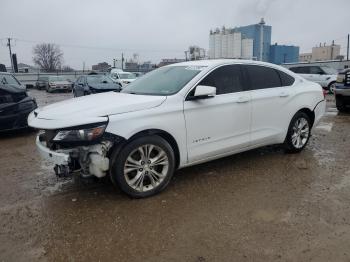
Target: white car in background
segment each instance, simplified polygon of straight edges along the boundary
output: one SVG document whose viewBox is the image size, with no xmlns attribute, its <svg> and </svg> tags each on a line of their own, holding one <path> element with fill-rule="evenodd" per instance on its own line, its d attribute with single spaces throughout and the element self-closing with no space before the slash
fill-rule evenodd
<svg viewBox="0 0 350 262">
<path fill-rule="evenodd" d="M 258 147 L 274 144 L 282 144 L 288 152 L 299 153 L 307 144 L 311 134 L 312 127 L 316 125 L 324 114 L 326 104 L 321 86 L 306 80 L 283 67 L 263 62 L 238 60 L 204 60 L 179 63 L 162 67 L 149 73 L 127 86 L 120 92 L 110 92 L 72 99 L 50 105 L 32 112 L 28 119 L 30 126 L 41 130 L 37 136 L 36 143 L 42 155 L 54 163 L 57 175 L 68 175 L 79 170 L 84 175 L 93 175 L 99 177 L 109 175 L 112 181 L 131 197 L 141 198 L 156 194 L 167 186 L 176 169 L 205 162 Z"/>
<path fill-rule="evenodd" d="M 117 71 L 113 72 L 113 70 L 110 75 L 110 76 L 114 82 L 118 83 L 122 86 L 120 87 L 124 87 L 132 82 L 137 78 L 135 74 L 133 73 L 121 71 Z"/>
<path fill-rule="evenodd" d="M 293 72 L 298 74 L 308 80 L 319 84 L 326 90 L 332 93 L 333 93 L 335 88 L 337 77 L 338 72 L 334 69 L 330 67 L 324 66 L 305 65 L 301 65 L 299 66 L 294 66 L 289 68 L 289 70 L 293 71 Z"/>
</svg>

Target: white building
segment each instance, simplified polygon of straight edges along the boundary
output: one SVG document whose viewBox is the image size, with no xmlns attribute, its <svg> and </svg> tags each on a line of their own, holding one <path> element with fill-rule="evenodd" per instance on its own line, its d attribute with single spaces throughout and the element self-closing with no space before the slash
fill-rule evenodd
<svg viewBox="0 0 350 262">
<path fill-rule="evenodd" d="M 252 59 L 253 57 L 253 39 L 247 38 L 243 39 L 242 40 L 242 49 L 241 57 L 244 59 Z"/>
<path fill-rule="evenodd" d="M 209 41 L 209 58 L 213 59 L 220 58 L 238 58 L 253 59 L 253 39 L 246 38 L 239 32 L 237 32 L 233 29 L 226 29 L 224 26 L 221 31 L 217 28 L 214 32 L 210 30 Z"/>
</svg>

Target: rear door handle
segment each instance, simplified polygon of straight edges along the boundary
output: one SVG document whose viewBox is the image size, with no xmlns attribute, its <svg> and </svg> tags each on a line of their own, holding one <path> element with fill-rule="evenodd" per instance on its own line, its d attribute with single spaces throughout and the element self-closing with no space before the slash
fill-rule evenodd
<svg viewBox="0 0 350 262">
<path fill-rule="evenodd" d="M 237 99 L 237 103 L 245 103 L 249 101 L 249 97 L 248 97 L 242 96 L 244 97 L 240 97 Z"/>
<path fill-rule="evenodd" d="M 289 95 L 289 93 L 287 92 L 281 92 L 279 96 L 282 97 L 288 97 Z"/>
</svg>

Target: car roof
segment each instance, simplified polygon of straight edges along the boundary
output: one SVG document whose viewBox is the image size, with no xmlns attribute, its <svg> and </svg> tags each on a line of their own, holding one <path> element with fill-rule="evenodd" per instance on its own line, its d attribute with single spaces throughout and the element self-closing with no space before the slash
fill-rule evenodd
<svg viewBox="0 0 350 262">
<path fill-rule="evenodd" d="M 208 60 L 199 60 L 183 62 L 172 64 L 166 66 L 202 66 L 213 67 L 221 65 L 230 64 L 249 64 L 271 66 L 276 67 L 280 67 L 278 66 L 270 63 L 253 60 L 235 59 L 210 59 Z"/>
</svg>

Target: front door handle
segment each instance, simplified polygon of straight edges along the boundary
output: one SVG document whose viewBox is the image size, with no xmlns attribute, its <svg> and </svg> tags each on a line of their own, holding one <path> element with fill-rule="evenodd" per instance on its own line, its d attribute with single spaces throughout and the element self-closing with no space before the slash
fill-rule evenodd
<svg viewBox="0 0 350 262">
<path fill-rule="evenodd" d="M 237 103 L 245 103 L 249 101 L 249 97 L 248 97 L 242 96 L 244 97 L 240 97 L 237 99 Z"/>
<path fill-rule="evenodd" d="M 282 97 L 288 97 L 289 95 L 289 93 L 287 92 L 281 92 L 279 96 Z"/>
</svg>

